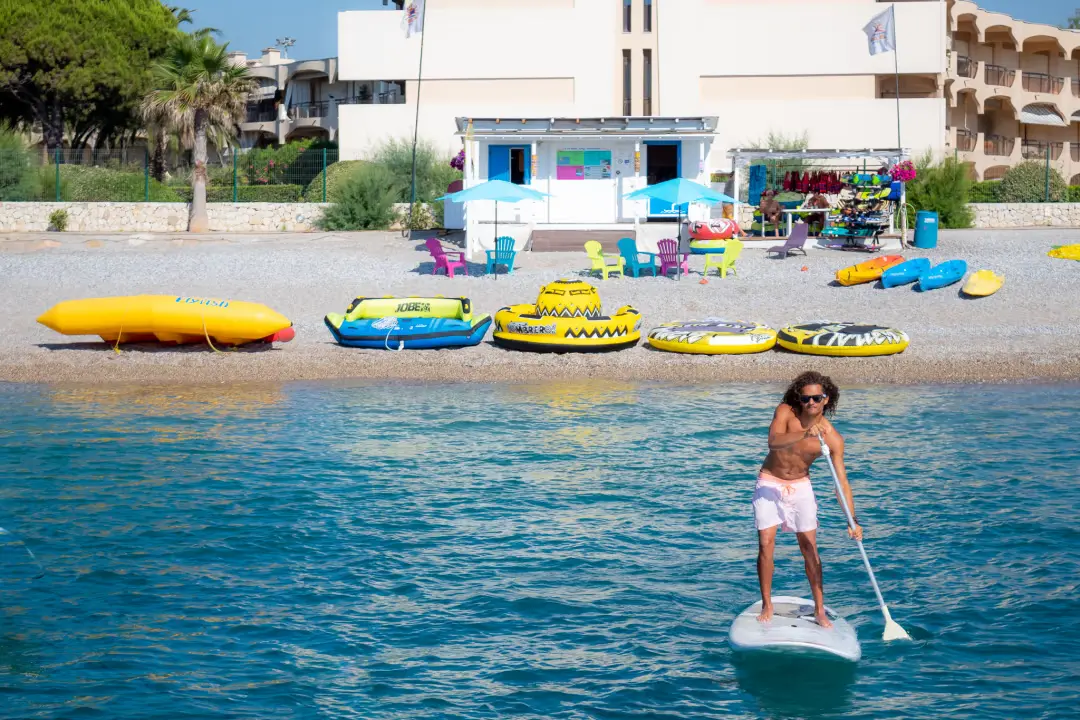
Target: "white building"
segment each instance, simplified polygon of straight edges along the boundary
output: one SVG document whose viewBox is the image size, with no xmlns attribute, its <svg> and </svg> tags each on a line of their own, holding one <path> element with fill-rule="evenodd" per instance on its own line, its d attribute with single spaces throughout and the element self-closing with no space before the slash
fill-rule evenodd
<svg viewBox="0 0 1080 720">
<path fill-rule="evenodd" d="M 564 141 L 534 131 L 551 120 L 646 118 L 678 132 L 677 119 L 709 124 L 708 138 L 669 138 L 675 144 L 661 150 L 662 137 L 650 133 L 652 159 L 674 152 L 677 174 L 708 182 L 709 172 L 730 170 L 727 150 L 764 140 L 769 133 L 806 137 L 811 148 L 898 147 L 893 53 L 870 56 L 864 26 L 888 5 L 868 0 L 822 0 L 812 3 L 790 0 L 500 0 L 426 0 L 422 83 L 417 83 L 421 38 L 405 38 L 400 11 L 353 11 L 339 13 L 339 79 L 364 82 L 395 81 L 404 87 L 403 105 L 352 105 L 339 108 L 339 143 L 343 160 L 360 158 L 388 137 L 411 137 L 417 116 L 420 136 L 453 155 L 464 146 L 458 118 L 483 120 L 485 137 L 473 136 L 492 148 L 482 149 L 474 180 L 487 179 L 494 151 L 499 170 L 503 144 L 528 148 L 529 171 L 515 179 L 561 198 L 557 163 Z M 946 60 L 946 4 L 933 0 L 897 2 L 896 18 L 900 88 L 900 148 L 942 150 L 946 140 L 946 104 L 941 87 Z M 522 223 L 594 227 L 632 222 L 632 212 L 614 196 L 611 177 L 588 177 L 574 185 L 573 195 L 592 200 L 553 200 L 535 217 L 523 208 Z M 583 151 L 610 151 L 614 169 L 643 139 L 637 119 L 621 139 L 575 143 Z M 524 119 L 533 135 L 505 142 L 491 135 Z M 657 180 L 646 158 L 640 171 L 648 183 Z"/>
</svg>

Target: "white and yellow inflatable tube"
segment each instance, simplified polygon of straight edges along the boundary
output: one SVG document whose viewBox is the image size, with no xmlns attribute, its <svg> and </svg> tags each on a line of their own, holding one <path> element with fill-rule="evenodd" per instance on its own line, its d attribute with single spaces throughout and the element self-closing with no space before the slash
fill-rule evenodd
<svg viewBox="0 0 1080 720">
<path fill-rule="evenodd" d="M 495 315 L 493 338 L 496 344 L 510 349 L 537 352 L 598 352 L 624 349 L 635 346 L 640 339 L 640 313 L 631 306 L 624 306 L 611 316 L 604 315 L 596 288 L 583 281 L 556 280 L 542 287 L 536 304 L 520 304 L 502 308 Z"/>
<path fill-rule="evenodd" d="M 778 332 L 777 341 L 780 346 L 793 352 L 814 355 L 844 357 L 865 357 L 898 354 L 907 348 L 910 341 L 908 335 L 903 331 L 871 324 L 844 322 L 823 322 L 788 326 Z"/>
<path fill-rule="evenodd" d="M 663 351 L 692 354 L 746 354 L 768 351 L 776 345 L 777 332 L 759 322 L 729 321 L 717 318 L 707 318 L 703 320 L 666 323 L 652 330 L 648 336 L 649 345 Z"/>
</svg>

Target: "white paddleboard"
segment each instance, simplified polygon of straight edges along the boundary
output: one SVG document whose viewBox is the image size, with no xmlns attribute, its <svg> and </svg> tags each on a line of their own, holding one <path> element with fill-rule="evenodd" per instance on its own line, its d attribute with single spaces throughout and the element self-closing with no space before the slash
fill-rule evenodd
<svg viewBox="0 0 1080 720">
<path fill-rule="evenodd" d="M 833 628 L 823 628 L 814 620 L 814 601 L 790 596 L 774 596 L 773 601 L 774 611 L 772 620 L 767 623 L 758 622 L 757 617 L 761 611 L 761 601 L 756 602 L 738 615 L 732 624 L 729 635 L 729 642 L 736 651 L 764 651 L 825 656 L 856 662 L 861 658 L 861 648 L 854 628 L 826 605 L 826 614 L 833 624 Z"/>
</svg>

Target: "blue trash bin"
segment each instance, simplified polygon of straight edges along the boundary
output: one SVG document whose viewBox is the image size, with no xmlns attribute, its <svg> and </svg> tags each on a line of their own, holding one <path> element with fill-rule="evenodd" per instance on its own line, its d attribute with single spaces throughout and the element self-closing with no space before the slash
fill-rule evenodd
<svg viewBox="0 0 1080 720">
<path fill-rule="evenodd" d="M 918 211 L 916 214 L 916 220 L 914 234 L 914 244 L 915 248 L 928 249 L 936 248 L 937 244 L 938 230 L 938 213 L 934 211 Z"/>
</svg>

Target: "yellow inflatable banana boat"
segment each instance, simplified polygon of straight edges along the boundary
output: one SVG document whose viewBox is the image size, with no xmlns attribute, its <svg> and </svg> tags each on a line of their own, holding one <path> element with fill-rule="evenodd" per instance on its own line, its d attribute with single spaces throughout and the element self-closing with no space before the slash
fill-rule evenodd
<svg viewBox="0 0 1080 720">
<path fill-rule="evenodd" d="M 296 335 L 288 318 L 261 304 L 233 300 L 159 295 L 139 295 L 73 300 L 59 303 L 37 318 L 38 322 L 64 335 L 97 335 L 107 342 L 147 342 L 188 343 L 211 342 L 224 345 L 238 345 L 255 341 L 286 342 Z"/>
<path fill-rule="evenodd" d="M 523 304 L 502 308 L 496 313 L 493 337 L 496 344 L 512 349 L 539 352 L 593 352 L 625 349 L 634 346 L 640 339 L 640 313 L 631 306 L 623 306 L 612 316 L 603 315 L 600 299 L 595 287 L 584 282 L 560 279 L 542 287 L 535 305 Z"/>
</svg>

